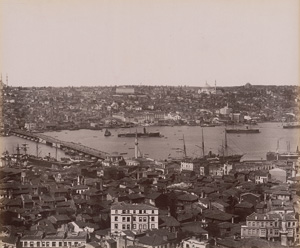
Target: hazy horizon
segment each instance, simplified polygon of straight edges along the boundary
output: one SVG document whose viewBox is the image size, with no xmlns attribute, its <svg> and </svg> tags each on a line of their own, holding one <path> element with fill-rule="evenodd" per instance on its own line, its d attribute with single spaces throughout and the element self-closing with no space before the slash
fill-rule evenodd
<svg viewBox="0 0 300 248">
<path fill-rule="evenodd" d="M 8 74 L 10 86 L 36 87 L 99 86 L 146 85 L 205 87 L 207 82 L 212 87 L 217 81 L 217 86 L 223 87 L 232 86 L 241 86 L 247 83 L 254 85 L 299 85 L 299 0 L 251 0 L 189 0 L 185 1 L 175 0 L 152 1 L 144 0 L 131 0 L 127 1 L 115 0 L 51 0 L 30 1 L 26 0 L 0 0 L 1 25 L 0 49 L 1 47 L 0 68 L 4 83 Z"/>
<path fill-rule="evenodd" d="M 199 85 L 195 86 L 191 85 L 167 85 L 163 84 L 159 85 L 157 84 L 149 85 L 139 84 L 133 85 L 135 84 L 127 85 L 123 84 L 115 85 L 111 85 L 99 84 L 97 85 L 68 85 L 56 86 L 46 85 L 42 86 L 42 85 L 33 86 L 27 85 L 28 86 L 20 85 L 9 85 L 9 87 L 13 87 L 18 88 L 18 87 L 25 88 L 81 88 L 85 87 L 89 88 L 104 87 L 111 87 L 109 88 L 117 87 L 121 88 L 122 87 L 129 87 L 127 88 L 134 87 L 171 87 L 178 88 L 180 87 L 185 88 L 183 87 L 192 88 L 204 88 L 208 86 L 203 85 Z M 260 84 L 256 84 L 258 85 L 250 84 L 254 87 L 300 87 L 299 85 L 285 85 L 265 84 L 266 85 Z M 217 85 L 217 88 L 228 88 L 241 87 L 245 86 L 245 84 L 243 85 Z M 213 85 L 208 85 L 212 88 L 216 87 Z M 5 83 L 4 79 L 3 82 Z"/>
</svg>

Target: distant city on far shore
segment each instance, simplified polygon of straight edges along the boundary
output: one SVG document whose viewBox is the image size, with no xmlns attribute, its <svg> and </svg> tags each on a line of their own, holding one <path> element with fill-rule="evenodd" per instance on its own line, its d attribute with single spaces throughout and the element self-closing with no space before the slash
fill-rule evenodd
<svg viewBox="0 0 300 248">
<path fill-rule="evenodd" d="M 142 126 L 155 125 L 161 126 L 168 125 L 199 125 L 203 126 L 229 124 L 255 124 L 259 122 L 298 122 L 300 94 L 298 86 L 255 86 L 248 83 L 242 86 L 228 87 L 217 86 L 215 82 L 211 86 L 206 83 L 205 87 L 196 87 L 180 86 L 176 87 L 164 86 L 120 86 L 76 87 L 13 87 L 1 81 L 3 110 L 2 134 L 6 129 L 23 128 L 33 131 L 41 131 L 67 129 L 93 129 L 140 125 Z"/>
</svg>

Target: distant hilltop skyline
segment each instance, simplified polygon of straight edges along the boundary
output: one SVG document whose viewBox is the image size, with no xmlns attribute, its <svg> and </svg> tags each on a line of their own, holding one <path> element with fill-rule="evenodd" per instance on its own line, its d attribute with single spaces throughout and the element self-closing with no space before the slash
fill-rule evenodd
<svg viewBox="0 0 300 248">
<path fill-rule="evenodd" d="M 1 79 L 3 84 L 13 87 L 112 87 L 123 88 L 144 87 L 184 87 L 205 88 L 231 87 L 252 86 L 300 86 L 300 84 L 253 84 L 249 82 L 237 84 L 226 84 L 224 85 L 213 82 L 211 83 L 207 83 L 207 82 L 200 84 L 196 85 L 188 84 L 179 84 L 177 85 L 169 83 L 170 84 L 164 83 L 166 84 L 142 84 L 144 83 L 136 84 L 104 84 L 106 83 L 91 84 L 85 83 L 87 84 L 79 84 L 75 85 L 69 84 L 61 84 L 57 85 L 49 84 L 16 84 L 9 82 L 6 77 L 6 82 L 2 79 Z"/>
<path fill-rule="evenodd" d="M 300 84 L 271 84 L 273 83 L 267 84 L 254 84 L 249 82 L 237 84 L 220 84 L 215 80 L 212 82 L 205 81 L 204 83 L 200 83 L 196 85 L 185 83 L 187 84 L 180 84 L 164 83 L 160 84 L 156 83 L 148 83 L 150 84 L 138 83 L 134 84 L 134 83 L 129 84 L 123 83 L 125 84 L 116 84 L 94 83 L 96 84 L 88 83 L 74 84 L 60 83 L 59 85 L 53 84 L 42 84 L 40 83 L 36 84 L 32 84 L 28 83 L 18 84 L 14 83 L 9 80 L 8 74 L 5 74 L 5 78 L 1 73 L 0 80 L 0 81 L 6 85 L 14 87 L 106 87 L 104 86 L 111 87 L 126 87 L 149 86 L 155 86 L 178 87 L 199 87 L 203 88 L 210 87 L 212 88 L 217 87 L 235 87 L 248 85 L 259 86 L 300 86 Z"/>
</svg>

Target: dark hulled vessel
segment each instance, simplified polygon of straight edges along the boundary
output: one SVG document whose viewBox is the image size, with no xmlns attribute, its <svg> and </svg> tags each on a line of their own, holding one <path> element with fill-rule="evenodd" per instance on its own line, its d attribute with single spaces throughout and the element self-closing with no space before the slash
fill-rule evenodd
<svg viewBox="0 0 300 248">
<path fill-rule="evenodd" d="M 118 137 L 137 137 L 135 136 L 140 137 L 161 137 L 160 132 L 147 132 L 145 127 L 143 130 L 143 132 L 129 133 L 120 133 L 119 132 Z"/>
</svg>

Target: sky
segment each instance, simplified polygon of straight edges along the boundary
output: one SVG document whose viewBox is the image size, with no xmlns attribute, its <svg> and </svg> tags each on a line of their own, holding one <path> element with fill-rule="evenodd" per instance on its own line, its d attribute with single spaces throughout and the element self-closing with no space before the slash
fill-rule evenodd
<svg viewBox="0 0 300 248">
<path fill-rule="evenodd" d="M 218 86 L 232 86 L 250 83 L 254 85 L 299 85 L 300 68 L 299 63 L 299 31 L 300 27 L 299 0 L 125 0 L 38 0 L 0 0 L 0 69 L 3 79 L 8 75 L 10 86 L 85 86 L 118 85 L 180 85 L 203 86 L 207 83 L 211 85 L 216 81 Z"/>
</svg>

